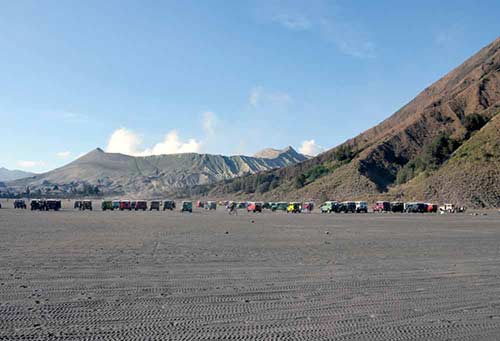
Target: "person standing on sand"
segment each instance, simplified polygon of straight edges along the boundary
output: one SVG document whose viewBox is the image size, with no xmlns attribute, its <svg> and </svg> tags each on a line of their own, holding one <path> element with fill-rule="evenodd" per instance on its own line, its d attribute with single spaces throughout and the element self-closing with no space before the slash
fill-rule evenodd
<svg viewBox="0 0 500 341">
<path fill-rule="evenodd" d="M 229 208 L 229 215 L 233 215 L 231 214 L 237 215 L 237 210 L 236 208 L 237 206 L 235 202 L 231 202 L 233 203 L 230 203 Z"/>
</svg>

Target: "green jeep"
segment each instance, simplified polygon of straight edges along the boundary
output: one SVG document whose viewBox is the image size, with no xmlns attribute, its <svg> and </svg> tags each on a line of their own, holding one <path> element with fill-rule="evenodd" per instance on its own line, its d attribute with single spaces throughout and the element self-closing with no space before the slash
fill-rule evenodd
<svg viewBox="0 0 500 341">
<path fill-rule="evenodd" d="M 327 201 L 321 205 L 320 208 L 321 213 L 329 213 L 336 212 L 338 207 L 338 202 L 334 201 Z"/>
<path fill-rule="evenodd" d="M 276 202 L 278 203 L 273 203 L 272 207 L 271 205 L 271 210 L 274 211 L 287 211 L 288 205 L 288 203 L 286 202 Z"/>
<path fill-rule="evenodd" d="M 114 210 L 114 208 L 112 202 L 113 201 L 102 201 L 101 205 L 101 209 L 104 211 L 109 210 Z"/>
<path fill-rule="evenodd" d="M 183 201 L 182 204 L 181 208 L 181 212 L 188 212 L 192 213 L 192 202 L 190 201 Z"/>
</svg>

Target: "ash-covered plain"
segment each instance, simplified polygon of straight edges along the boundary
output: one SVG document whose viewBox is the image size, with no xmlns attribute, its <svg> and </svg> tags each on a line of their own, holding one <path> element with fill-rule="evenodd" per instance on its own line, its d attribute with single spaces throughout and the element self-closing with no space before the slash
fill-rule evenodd
<svg viewBox="0 0 500 341">
<path fill-rule="evenodd" d="M 341 215 L 265 213 L 230 216 L 224 212 L 195 211 L 192 215 L 175 212 L 81 212 L 68 209 L 58 212 L 32 212 L 5 208 L 0 210 L 0 340 L 315 340 L 498 339 L 500 332 L 500 221 L 497 212 L 487 216 L 453 215 L 369 214 Z"/>
</svg>

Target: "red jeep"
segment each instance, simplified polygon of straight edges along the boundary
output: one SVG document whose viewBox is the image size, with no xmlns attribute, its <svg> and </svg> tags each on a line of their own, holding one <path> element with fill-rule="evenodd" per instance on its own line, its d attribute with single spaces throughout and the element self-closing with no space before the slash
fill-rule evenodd
<svg viewBox="0 0 500 341">
<path fill-rule="evenodd" d="M 120 201 L 119 206 L 119 208 L 121 211 L 126 210 L 130 210 L 132 209 L 131 202 L 128 200 L 122 200 L 124 201 Z"/>
<path fill-rule="evenodd" d="M 391 211 L 391 207 L 390 202 L 384 201 L 377 201 L 373 207 L 373 211 L 376 212 L 387 212 Z"/>
<path fill-rule="evenodd" d="M 426 203 L 427 207 L 427 210 L 426 211 L 430 213 L 436 213 L 438 209 L 438 205 L 436 204 Z"/>
<path fill-rule="evenodd" d="M 262 212 L 262 208 L 263 204 L 259 202 L 252 202 L 248 204 L 247 208 L 247 212 L 254 212 L 254 213 L 258 212 Z"/>
</svg>

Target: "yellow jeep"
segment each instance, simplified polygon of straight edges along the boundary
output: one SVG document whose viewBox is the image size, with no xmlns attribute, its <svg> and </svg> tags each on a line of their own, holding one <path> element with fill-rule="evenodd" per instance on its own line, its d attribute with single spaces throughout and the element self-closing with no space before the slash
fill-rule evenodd
<svg viewBox="0 0 500 341">
<path fill-rule="evenodd" d="M 287 208 L 287 213 L 300 213 L 301 211 L 301 203 L 295 202 L 290 202 Z"/>
</svg>

